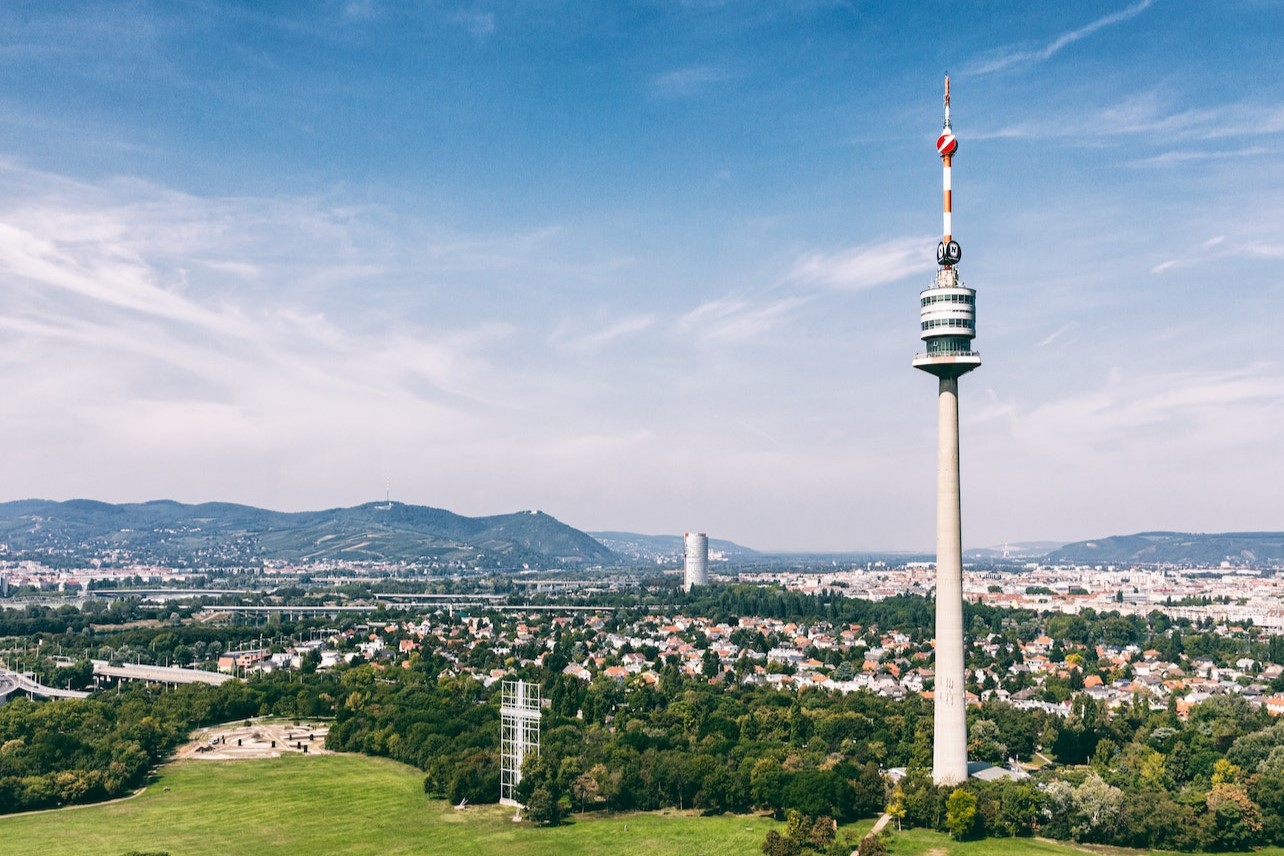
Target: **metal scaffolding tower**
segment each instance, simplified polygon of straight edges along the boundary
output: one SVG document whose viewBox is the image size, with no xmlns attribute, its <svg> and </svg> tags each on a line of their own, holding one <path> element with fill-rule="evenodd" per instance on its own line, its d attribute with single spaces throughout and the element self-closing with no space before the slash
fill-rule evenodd
<svg viewBox="0 0 1284 856">
<path fill-rule="evenodd" d="M 541 691 L 538 684 L 519 680 L 503 682 L 501 700 L 501 782 L 500 803 L 504 805 L 521 806 L 516 797 L 523 762 L 528 755 L 538 755 L 540 746 Z"/>
</svg>

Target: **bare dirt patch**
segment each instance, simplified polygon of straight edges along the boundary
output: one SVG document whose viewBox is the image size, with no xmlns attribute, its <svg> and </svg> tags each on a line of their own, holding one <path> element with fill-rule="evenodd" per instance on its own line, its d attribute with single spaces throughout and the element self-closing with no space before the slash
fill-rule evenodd
<svg viewBox="0 0 1284 856">
<path fill-rule="evenodd" d="M 229 760 L 279 757 L 284 754 L 332 754 L 323 747 L 330 725 L 322 723 L 258 722 L 252 721 L 215 726 L 197 731 L 191 740 L 177 751 L 174 757 L 181 760 Z"/>
<path fill-rule="evenodd" d="M 156 619 L 143 619 L 117 624 L 90 624 L 91 630 L 98 633 L 109 633 L 137 629 L 153 629 L 163 627 L 167 623 Z"/>
</svg>

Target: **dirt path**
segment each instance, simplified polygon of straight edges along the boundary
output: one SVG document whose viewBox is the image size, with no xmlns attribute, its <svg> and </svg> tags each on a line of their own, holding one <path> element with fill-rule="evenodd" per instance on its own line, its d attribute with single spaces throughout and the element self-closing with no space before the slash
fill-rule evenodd
<svg viewBox="0 0 1284 856">
<path fill-rule="evenodd" d="M 149 786 L 145 785 L 128 795 L 104 801 L 77 804 L 73 805 L 11 813 L 0 815 L 0 823 L 9 818 L 40 814 L 98 807 L 126 801 L 137 797 L 144 793 Z"/>
</svg>

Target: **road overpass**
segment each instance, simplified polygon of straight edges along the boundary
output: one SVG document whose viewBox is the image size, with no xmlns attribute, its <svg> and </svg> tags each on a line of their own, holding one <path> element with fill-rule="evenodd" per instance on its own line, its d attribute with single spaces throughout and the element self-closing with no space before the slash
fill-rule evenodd
<svg viewBox="0 0 1284 856">
<path fill-rule="evenodd" d="M 138 597 L 148 599 L 176 599 L 206 597 L 219 597 L 261 595 L 267 593 L 261 590 L 243 589 L 202 589 L 153 587 L 149 588 L 99 589 L 85 590 L 84 595 L 92 597 L 111 598 Z"/>
<path fill-rule="evenodd" d="M 125 663 L 114 665 L 102 660 L 92 660 L 94 676 L 120 680 L 140 681 L 170 685 L 201 683 L 216 686 L 235 679 L 233 675 L 185 668 Z"/>
<path fill-rule="evenodd" d="M 14 692 L 23 692 L 30 696 L 51 699 L 86 698 L 90 693 L 45 686 L 24 673 L 16 672 L 0 667 L 0 702 L 4 701 Z"/>
</svg>

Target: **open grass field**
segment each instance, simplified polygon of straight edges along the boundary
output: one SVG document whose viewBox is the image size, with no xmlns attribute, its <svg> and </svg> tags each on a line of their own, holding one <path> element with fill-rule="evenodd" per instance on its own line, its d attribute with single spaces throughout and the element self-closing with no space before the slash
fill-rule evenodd
<svg viewBox="0 0 1284 856">
<path fill-rule="evenodd" d="M 422 773 L 398 763 L 364 756 L 340 754 L 231 761 L 180 761 L 166 765 L 142 795 L 115 803 L 0 818 L 0 854 L 55 856 L 117 856 L 131 850 L 161 850 L 176 856 L 315 856 L 395 856 L 399 854 L 448 854 L 452 856 L 669 856 L 751 856 L 758 853 L 767 830 L 784 826 L 762 817 L 701 817 L 679 812 L 576 817 L 562 827 L 547 830 L 511 822 L 512 810 L 491 805 L 460 811 L 422 794 Z M 895 834 L 890 851 L 897 856 L 992 856 L 1084 853 L 1084 849 L 1025 839 L 958 843 L 936 833 L 914 830 Z M 869 829 L 869 821 L 843 828 L 842 834 L 853 837 Z M 1258 853 L 1284 856 L 1284 850 L 1273 848 Z"/>
<path fill-rule="evenodd" d="M 758 817 L 697 817 L 678 813 L 586 818 L 552 830 L 511 823 L 512 810 L 493 805 L 459 811 L 441 801 L 424 798 L 421 772 L 385 759 L 340 754 L 324 756 L 291 755 L 273 759 L 232 761 L 181 761 L 166 765 L 142 795 L 121 802 L 0 819 L 0 854 L 55 856 L 117 856 L 130 850 L 164 850 L 175 856 L 289 856 L 432 854 L 459 856 L 519 856 L 554 853 L 575 856 L 655 856 L 698 853 L 721 856 L 757 853 L 768 829 L 782 826 Z"/>
</svg>

